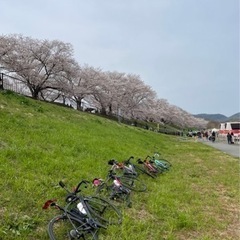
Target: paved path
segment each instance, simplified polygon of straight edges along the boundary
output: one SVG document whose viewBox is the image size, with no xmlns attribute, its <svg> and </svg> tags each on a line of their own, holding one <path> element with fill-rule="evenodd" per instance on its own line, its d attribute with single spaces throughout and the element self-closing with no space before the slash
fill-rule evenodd
<svg viewBox="0 0 240 240">
<path fill-rule="evenodd" d="M 213 143 L 214 142 L 209 141 L 201 140 L 198 141 L 201 142 L 215 148 L 224 152 L 232 156 L 240 158 L 240 144 L 229 144 L 226 142 L 217 141 Z"/>
</svg>

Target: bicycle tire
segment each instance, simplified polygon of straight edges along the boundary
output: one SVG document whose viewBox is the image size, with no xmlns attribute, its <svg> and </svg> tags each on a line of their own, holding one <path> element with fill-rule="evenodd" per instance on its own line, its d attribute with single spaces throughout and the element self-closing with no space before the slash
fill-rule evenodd
<svg viewBox="0 0 240 240">
<path fill-rule="evenodd" d="M 108 200 L 104 198 L 97 196 L 91 196 L 89 197 L 85 197 L 84 200 L 85 201 L 92 216 L 93 217 L 97 218 L 97 219 L 101 224 L 106 225 L 112 225 L 121 224 L 122 222 L 122 214 L 120 210 L 113 204 Z"/>
<path fill-rule="evenodd" d="M 158 167 L 153 163 L 148 163 L 151 165 L 147 166 L 144 166 L 144 167 L 146 170 L 147 171 L 152 174 L 156 177 L 160 174 L 164 173 L 163 172 L 163 170 L 159 167 Z"/>
<path fill-rule="evenodd" d="M 139 166 L 135 165 L 136 170 L 140 173 L 146 174 L 147 175 L 151 177 L 152 178 L 156 178 L 156 175 L 151 174 L 150 172 Z"/>
<path fill-rule="evenodd" d="M 168 160 L 164 159 L 156 159 L 154 160 L 158 161 L 163 164 L 164 168 L 168 170 L 169 170 L 169 169 L 172 165 Z"/>
<path fill-rule="evenodd" d="M 98 195 L 98 194 L 105 198 L 110 200 L 112 203 L 112 201 L 114 202 L 113 204 L 117 207 L 125 202 L 128 207 L 132 205 L 131 204 L 130 193 L 127 193 L 115 190 L 113 186 L 109 186 L 105 183 L 104 183 L 100 185 L 102 186 L 98 186 L 98 187 L 96 191 L 96 195 Z"/>
<path fill-rule="evenodd" d="M 131 190 L 138 192 L 144 192 L 148 189 L 147 188 L 146 184 L 142 181 L 135 177 L 131 177 L 123 176 L 121 177 L 119 177 L 121 182 L 123 186 Z"/>
<path fill-rule="evenodd" d="M 171 166 L 169 162 L 163 159 L 155 159 L 153 163 L 152 163 L 154 166 L 155 167 L 160 171 L 163 173 L 164 172 L 169 171 L 169 170 Z"/>
<path fill-rule="evenodd" d="M 97 187 L 96 191 L 95 192 L 96 195 L 106 199 L 111 199 L 112 194 L 114 193 L 114 189 L 113 184 L 109 185 L 105 182 L 103 183 Z"/>
<path fill-rule="evenodd" d="M 100 195 L 104 198 L 109 198 L 109 197 L 111 193 L 111 186 L 107 185 L 107 183 L 103 182 L 101 185 L 97 186 L 95 193 L 96 195 Z"/>
<path fill-rule="evenodd" d="M 154 174 L 158 175 L 163 173 L 167 170 L 166 169 L 162 167 L 164 166 L 160 166 L 155 163 L 151 163 L 151 165 L 155 168 L 157 172 Z"/>
<path fill-rule="evenodd" d="M 79 219 L 71 216 L 59 215 L 60 216 L 56 216 L 49 222 L 48 227 L 48 234 L 51 240 L 58 240 L 77 239 L 94 240 L 98 240 L 98 229 L 92 229 L 91 227 L 87 227 L 85 223 Z"/>
</svg>

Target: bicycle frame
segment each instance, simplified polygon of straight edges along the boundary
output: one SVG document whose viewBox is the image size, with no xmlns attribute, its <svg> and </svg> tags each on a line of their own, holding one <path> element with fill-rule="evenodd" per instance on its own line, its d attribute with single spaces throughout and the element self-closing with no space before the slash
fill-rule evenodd
<svg viewBox="0 0 240 240">
<path fill-rule="evenodd" d="M 153 173 L 157 173 L 158 171 L 151 163 L 149 160 L 145 159 L 143 162 L 144 166 L 151 172 Z"/>
<path fill-rule="evenodd" d="M 93 184 L 97 187 L 99 187 L 98 192 L 101 192 L 102 189 L 106 188 L 107 192 L 109 191 L 109 195 L 108 197 L 113 200 L 115 200 L 122 199 L 122 200 L 127 202 L 127 206 L 129 206 L 131 205 L 131 201 L 129 200 L 130 196 L 131 190 L 124 186 L 122 183 L 120 178 L 114 174 L 113 169 L 115 169 L 115 166 L 112 166 L 111 170 L 109 170 L 107 177 L 105 181 L 101 179 L 95 179 L 93 180 Z M 109 184 L 110 180 L 112 182 Z"/>
<path fill-rule="evenodd" d="M 133 164 L 131 162 L 130 164 L 130 159 L 135 158 L 131 156 L 129 159 L 123 162 L 119 163 L 115 160 L 113 159 L 109 161 L 108 162 L 109 165 L 113 165 L 112 166 L 111 170 L 115 171 L 119 169 L 123 170 L 123 175 L 134 176 L 132 177 L 137 177 L 138 174 L 137 173 L 135 169 Z"/>
<path fill-rule="evenodd" d="M 82 184 L 85 184 L 85 187 L 90 182 L 83 180 L 78 185 L 74 191 L 75 192 L 71 192 L 67 189 L 62 181 L 59 182 L 59 185 L 67 191 L 68 193 L 66 200 L 67 204 L 65 207 L 62 207 L 57 204 L 56 201 L 52 200 L 46 202 L 43 208 L 45 209 L 49 207 L 50 206 L 52 206 L 63 212 L 62 216 L 65 216 L 70 220 L 69 216 L 79 219 L 79 220 L 81 224 L 84 220 L 84 224 L 87 224 L 90 228 L 94 229 L 101 228 L 107 228 L 106 226 L 102 224 L 94 218 L 93 217 L 91 213 L 91 207 L 87 204 L 86 200 L 88 200 L 88 198 L 84 197 L 82 194 L 76 195 L 81 192 L 80 188 Z M 72 205 L 77 203 L 76 208 L 72 208 Z"/>
</svg>

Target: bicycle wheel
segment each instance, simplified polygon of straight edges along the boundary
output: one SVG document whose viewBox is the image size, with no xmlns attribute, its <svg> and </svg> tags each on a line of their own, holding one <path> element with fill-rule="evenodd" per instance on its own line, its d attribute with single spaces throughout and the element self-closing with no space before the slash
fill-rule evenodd
<svg viewBox="0 0 240 240">
<path fill-rule="evenodd" d="M 148 163 L 147 166 L 145 164 L 144 167 L 146 170 L 147 171 L 156 177 L 160 174 L 164 173 L 163 172 L 163 171 L 162 169 L 157 167 L 154 163 Z"/>
<path fill-rule="evenodd" d="M 100 195 L 104 198 L 109 198 L 111 196 L 112 188 L 110 185 L 108 187 L 107 183 L 103 182 L 105 183 L 100 184 L 102 185 L 97 186 L 95 193 L 96 195 Z"/>
<path fill-rule="evenodd" d="M 118 224 L 122 223 L 122 214 L 121 212 L 116 206 L 106 199 L 98 196 L 92 196 L 90 197 L 85 197 L 84 200 L 85 201 L 92 216 L 92 217 L 96 217 L 99 222 L 104 225 L 111 225 Z"/>
<path fill-rule="evenodd" d="M 97 194 L 95 195 L 99 195 L 105 198 L 110 200 L 111 203 L 113 200 L 113 204 L 117 207 L 121 206 L 123 202 L 124 204 L 124 201 L 129 208 L 131 206 L 130 193 L 126 193 L 121 191 L 116 191 L 113 186 L 107 186 L 107 184 L 105 183 L 100 186 L 99 185 L 95 193 Z"/>
<path fill-rule="evenodd" d="M 169 170 L 171 166 L 172 166 L 170 162 L 164 159 L 155 159 L 154 161 L 156 165 L 157 166 L 163 169 L 164 170 Z"/>
<path fill-rule="evenodd" d="M 68 217 L 63 215 L 60 215 L 55 217 L 49 222 L 48 227 L 48 233 L 51 240 L 59 240 L 76 239 L 93 240 L 97 240 L 98 238 L 97 230 L 93 229 L 92 228 L 87 226 L 84 222 L 76 218 L 72 217 Z"/>
<path fill-rule="evenodd" d="M 157 177 L 153 174 L 152 174 L 146 170 L 142 167 L 135 165 L 135 168 L 138 173 L 143 173 L 153 178 Z"/>
<path fill-rule="evenodd" d="M 123 186 L 131 190 L 138 192 L 142 192 L 146 191 L 147 187 L 145 183 L 137 178 L 133 177 L 129 177 L 123 176 L 121 177 L 119 177 L 121 182 Z"/>
<path fill-rule="evenodd" d="M 165 168 L 169 169 L 172 165 L 168 160 L 164 159 L 155 159 L 158 161 L 162 164 L 163 164 Z"/>
</svg>

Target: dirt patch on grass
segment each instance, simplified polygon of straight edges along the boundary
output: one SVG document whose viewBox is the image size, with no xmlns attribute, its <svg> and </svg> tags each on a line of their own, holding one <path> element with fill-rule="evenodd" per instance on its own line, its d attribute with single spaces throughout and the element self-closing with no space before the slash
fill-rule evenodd
<svg viewBox="0 0 240 240">
<path fill-rule="evenodd" d="M 4 142 L 0 140 L 0 149 L 6 148 L 7 147 L 7 143 Z"/>
<path fill-rule="evenodd" d="M 140 210 L 136 210 L 138 209 L 131 208 L 129 212 L 129 214 L 132 218 L 146 221 L 153 219 L 154 219 L 154 216 L 145 209 L 143 208 Z"/>
</svg>

